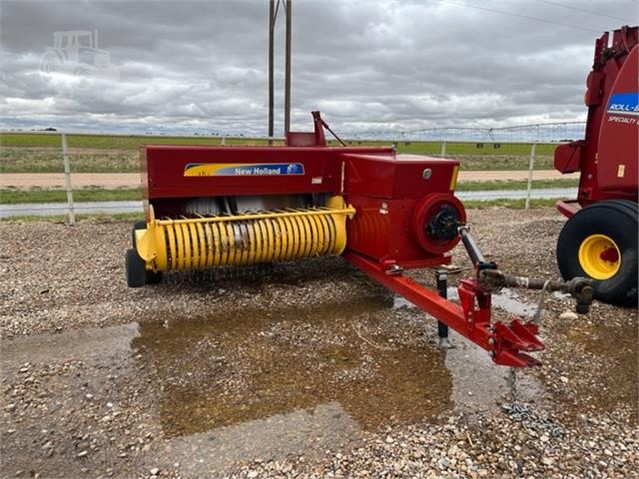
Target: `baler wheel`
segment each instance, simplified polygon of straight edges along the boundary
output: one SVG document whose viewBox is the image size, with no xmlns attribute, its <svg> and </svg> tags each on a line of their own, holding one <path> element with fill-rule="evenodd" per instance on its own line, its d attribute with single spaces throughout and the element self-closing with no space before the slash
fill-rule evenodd
<svg viewBox="0 0 639 479">
<path fill-rule="evenodd" d="M 128 249 L 125 258 L 125 265 L 127 284 L 130 287 L 136 288 L 144 286 L 146 282 L 146 272 L 144 260 L 140 257 L 135 249 Z"/>
<path fill-rule="evenodd" d="M 158 284 L 162 282 L 163 274 L 161 271 L 152 271 L 146 270 L 146 274 L 145 279 L 146 284 Z"/>
<path fill-rule="evenodd" d="M 593 278 L 594 298 L 606 303 L 620 305 L 636 305 L 638 297 L 637 293 L 638 257 L 638 214 L 637 203 L 624 200 L 609 200 L 592 204 L 579 211 L 567 221 L 559 236 L 557 246 L 557 260 L 560 271 L 565 281 L 580 276 Z"/>
</svg>

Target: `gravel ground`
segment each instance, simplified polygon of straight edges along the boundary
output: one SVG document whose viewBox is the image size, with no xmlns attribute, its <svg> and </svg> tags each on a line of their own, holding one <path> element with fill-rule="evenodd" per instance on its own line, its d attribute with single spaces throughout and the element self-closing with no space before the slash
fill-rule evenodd
<svg viewBox="0 0 639 479">
<path fill-rule="evenodd" d="M 485 353 L 453 335 L 454 350 L 436 348 L 436 324 L 413 307 L 398 300 L 338 259 L 311 260 L 266 270 L 229 273 L 212 281 L 171 278 L 169 283 L 137 290 L 127 289 L 123 277 L 123 254 L 131 237 L 128 222 L 84 222 L 73 228 L 54 223 L 0 222 L 0 325 L 2 356 L 0 451 L 3 477 L 458 477 L 560 477 L 564 478 L 639 477 L 637 310 L 595 304 L 587 317 L 571 317 L 571 300 L 557 296 L 548 297 L 542 327 L 546 350 L 540 354 L 543 366 L 518 373 L 519 397 L 527 409 L 510 411 L 505 369 L 491 365 Z M 468 212 L 474 233 L 487 256 L 509 272 L 557 277 L 553 247 L 563 221 L 552 209 L 520 211 L 498 209 Z M 521 293 L 496 298 L 495 317 L 506 320 L 514 309 L 529 313 L 538 296 Z M 432 285 L 432 273 L 422 271 L 414 276 Z M 463 251 L 456 251 L 456 263 L 465 266 Z"/>
</svg>

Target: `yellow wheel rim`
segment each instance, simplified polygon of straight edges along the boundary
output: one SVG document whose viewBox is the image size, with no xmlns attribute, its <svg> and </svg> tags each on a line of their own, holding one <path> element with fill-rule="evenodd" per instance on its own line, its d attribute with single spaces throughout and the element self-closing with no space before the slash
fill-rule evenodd
<svg viewBox="0 0 639 479">
<path fill-rule="evenodd" d="M 601 280 L 605 280 L 614 276 L 619 270 L 621 262 L 621 255 L 618 247 L 614 241 L 606 235 L 598 234 L 594 234 L 584 239 L 579 248 L 578 253 L 580 264 L 585 273 L 594 279 Z"/>
</svg>

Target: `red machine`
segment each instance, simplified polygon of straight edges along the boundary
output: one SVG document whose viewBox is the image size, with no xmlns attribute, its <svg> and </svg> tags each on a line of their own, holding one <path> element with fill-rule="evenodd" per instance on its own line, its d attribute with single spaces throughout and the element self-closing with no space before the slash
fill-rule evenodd
<svg viewBox="0 0 639 479">
<path fill-rule="evenodd" d="M 134 226 L 133 248 L 126 252 L 127 283 L 134 288 L 159 281 L 164 272 L 222 268 L 332 254 L 339 254 L 374 279 L 402 296 L 492 354 L 495 363 L 517 367 L 538 364 L 528 353 L 542 350 L 537 323 L 514 320 L 508 324 L 491 320 L 491 292 L 506 286 L 569 292 L 576 298 L 579 312 L 586 312 L 592 298 L 589 282 L 581 279 L 565 282 L 536 281 L 502 274 L 495 263 L 487 263 L 468 232 L 464 207 L 454 194 L 459 163 L 454 160 L 397 154 L 393 148 L 327 147 L 324 132 L 328 125 L 314 111 L 314 133 L 289 133 L 285 147 L 225 147 L 143 146 L 141 153 L 146 200 L 146 222 Z M 459 289 L 460 306 L 405 276 L 402 272 L 412 268 L 437 267 L 450 263 L 452 249 L 461 239 L 475 266 L 474 277 L 460 281 Z"/>
<path fill-rule="evenodd" d="M 557 260 L 562 276 L 566 279 L 581 276 L 592 278 L 595 299 L 615 304 L 637 304 L 638 249 L 637 244 L 638 217 L 639 109 L 639 61 L 638 28 L 626 26 L 610 34 L 606 33 L 595 42 L 594 64 L 587 80 L 587 89 L 584 100 L 588 110 L 585 139 L 559 146 L 555 152 L 555 168 L 563 173 L 581 172 L 577 199 L 569 201 L 562 201 L 557 204 L 558 210 L 569 218 L 558 239 Z"/>
</svg>

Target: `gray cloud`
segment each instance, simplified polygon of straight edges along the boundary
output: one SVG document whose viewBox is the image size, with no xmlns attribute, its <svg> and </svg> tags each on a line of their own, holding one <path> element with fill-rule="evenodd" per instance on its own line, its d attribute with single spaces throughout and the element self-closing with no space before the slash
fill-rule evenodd
<svg viewBox="0 0 639 479">
<path fill-rule="evenodd" d="M 339 132 L 381 131 L 450 126 L 498 126 L 585 118 L 582 100 L 585 78 L 591 64 L 594 41 L 600 32 L 619 27 L 623 21 L 537 1 L 432 0 L 428 1 L 340 1 L 294 0 L 293 61 L 293 126 L 297 129 L 310 128 L 309 110 L 318 108 Z M 0 9 L 1 47 L 0 107 L 3 113 L 0 128 L 48 127 L 110 131 L 121 129 L 265 134 L 267 113 L 267 1 L 128 1 L 20 1 L 2 1 Z M 39 78 L 39 62 L 46 46 L 53 43 L 53 31 L 99 29 L 99 46 L 109 52 L 120 73 L 118 81 L 99 81 L 89 91 L 78 91 L 55 82 L 46 86 Z M 638 3 L 628 0 L 563 1 L 563 4 L 628 19 L 627 24 L 636 24 Z M 282 133 L 284 14 L 280 10 L 277 35 L 277 126 Z M 486 8 L 547 20 L 552 24 L 486 11 L 474 7 Z"/>
</svg>

